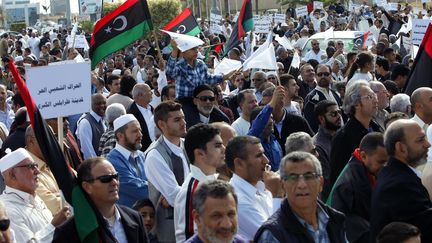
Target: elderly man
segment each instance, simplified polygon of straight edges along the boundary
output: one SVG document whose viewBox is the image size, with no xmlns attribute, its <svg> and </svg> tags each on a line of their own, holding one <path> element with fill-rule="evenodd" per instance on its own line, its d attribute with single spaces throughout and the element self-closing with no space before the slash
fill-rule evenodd
<svg viewBox="0 0 432 243">
<path fill-rule="evenodd" d="M 411 116 L 412 107 L 411 106 L 410 96 L 406 95 L 408 94 L 401 93 L 393 96 L 390 101 L 390 109 L 392 113 L 395 112 L 400 112 L 404 113 L 409 116 Z"/>
<path fill-rule="evenodd" d="M 91 98 L 91 111 L 85 115 L 78 121 L 76 135 L 80 144 L 80 147 L 83 154 L 84 159 L 93 157 L 100 156 L 98 149 L 100 139 L 106 128 L 104 121 L 105 112 L 106 108 L 106 98 L 101 94 L 93 94 Z"/>
<path fill-rule="evenodd" d="M 305 99 L 308 94 L 316 87 L 317 83 L 315 79 L 315 71 L 312 65 L 308 63 L 304 63 L 300 68 L 301 78 L 301 80 L 298 80 L 298 84 L 299 88 L 298 95 Z"/>
<path fill-rule="evenodd" d="M 344 213 L 346 216 L 347 237 L 350 242 L 368 242 L 370 237 L 369 235 L 370 227 L 370 209 L 372 191 L 375 186 L 376 180 L 376 176 L 386 163 L 388 159 L 387 151 L 385 150 L 383 136 L 381 133 L 374 132 L 366 135 L 362 140 L 359 147 L 354 153 L 347 165 L 336 182 L 330 194 L 327 204 Z"/>
<path fill-rule="evenodd" d="M 260 103 L 263 97 L 262 92 L 264 91 L 265 87 L 263 84 L 267 82 L 267 78 L 265 73 L 261 71 L 257 71 L 253 74 L 252 79 L 251 79 L 255 88 L 255 93 L 258 103 Z"/>
<path fill-rule="evenodd" d="M 258 106 L 258 102 L 253 90 L 251 89 L 247 89 L 239 92 L 237 96 L 237 100 L 239 105 L 239 107 L 242 112 L 240 117 L 232 123 L 232 127 L 236 130 L 237 135 L 245 135 L 248 133 L 250 126 L 250 115 L 253 109 Z"/>
<path fill-rule="evenodd" d="M 320 48 L 319 41 L 315 39 L 314 38 L 311 42 L 312 49 L 306 53 L 303 59 L 303 61 L 307 62 L 312 59 L 316 60 L 319 63 L 324 63 L 325 59 L 326 61 L 325 57 L 327 56 L 325 51 L 321 49 Z"/>
<path fill-rule="evenodd" d="M 113 165 L 120 177 L 120 189 L 119 196 L 120 194 L 119 204 L 131 207 L 138 200 L 148 198 L 148 183 L 144 168 L 145 154 L 139 150 L 141 147 L 141 136 L 142 138 L 141 129 L 138 121 L 132 114 L 126 114 L 114 120 L 114 132 L 117 142 L 114 149 L 108 154 L 107 158 Z"/>
<path fill-rule="evenodd" d="M 237 197 L 234 192 L 234 188 L 227 183 L 219 180 L 215 180 L 213 181 L 205 182 L 199 185 L 193 196 L 192 206 L 193 210 L 192 213 L 194 221 L 197 226 L 197 233 L 185 242 L 188 243 L 215 242 L 240 243 L 244 243 L 248 242 L 236 234 L 237 230 L 237 210 L 238 206 Z M 218 217 L 213 217 L 213 215 L 218 215 Z"/>
<path fill-rule="evenodd" d="M 107 156 L 110 151 L 114 148 L 116 144 L 116 140 L 114 132 L 113 124 L 114 120 L 121 116 L 126 114 L 126 110 L 125 110 L 124 106 L 119 103 L 115 103 L 110 105 L 109 105 L 106 110 L 106 120 L 108 124 L 108 128 L 107 129 L 102 135 L 100 139 L 99 146 L 99 150 L 100 156 L 105 157 Z"/>
<path fill-rule="evenodd" d="M 102 242 L 147 242 L 147 239 L 143 219 L 139 213 L 127 207 L 116 204 L 119 199 L 119 175 L 110 162 L 103 158 L 102 157 L 92 158 L 83 162 L 78 170 L 77 175 L 79 186 L 79 192 L 82 197 L 80 203 L 85 203 L 86 199 L 91 201 L 94 205 L 92 210 L 98 210 L 94 214 L 98 214 L 102 217 L 95 217 L 98 221 L 98 225 L 96 238 Z M 76 208 L 75 216 L 70 219 L 55 230 L 53 243 L 70 243 L 81 242 L 77 228 L 83 226 L 76 220 L 81 219 L 87 220 L 91 216 L 85 211 L 78 211 Z"/>
<path fill-rule="evenodd" d="M 386 88 L 382 83 L 383 82 L 375 81 L 371 81 L 370 84 L 370 88 L 374 91 L 377 96 L 378 103 L 378 107 L 377 111 L 374 115 L 373 117 L 373 121 L 378 125 L 379 125 L 381 133 L 382 131 L 383 133 L 385 129 L 384 122 L 385 119 L 388 114 L 388 111 L 384 110 L 389 106 L 390 101 L 388 92 Z"/>
<path fill-rule="evenodd" d="M 6 186 L 4 191 L 0 198 L 5 204 L 8 215 L 11 219 L 11 228 L 14 230 L 17 242 L 51 242 L 55 228 L 64 222 L 70 214 L 69 207 L 63 207 L 54 217 L 40 197 L 36 195 L 36 190 L 38 186 L 38 176 L 40 172 L 38 168 L 38 164 L 34 162 L 29 153 L 24 148 L 20 148 L 3 157 L 0 161 L 0 167 Z"/>
<path fill-rule="evenodd" d="M 432 145 L 427 141 L 424 130 L 414 121 L 405 119 L 400 119 L 390 124 L 384 135 L 384 144 L 390 158 L 386 166 L 380 172 L 377 177 L 376 185 L 372 193 L 371 208 L 371 240 L 375 238 L 384 226 L 391 222 L 398 221 L 409 223 L 418 227 L 422 233 L 421 237 L 423 242 L 432 242 L 432 231 L 428 230 L 432 227 L 432 204 L 428 192 L 421 182 L 420 177 L 420 172 L 414 168 L 426 162 L 428 148 Z"/>
<path fill-rule="evenodd" d="M 318 199 L 319 194 L 322 190 L 323 180 L 320 162 L 316 157 L 309 153 L 305 152 L 293 152 L 283 158 L 280 167 L 280 175 L 283 181 L 283 186 L 286 193 L 286 197 L 282 202 L 280 209 L 267 220 L 260 228 L 255 236 L 254 241 L 259 243 L 270 242 L 331 242 L 335 243 L 340 242 L 347 242 L 345 235 L 345 217 L 337 211 L 327 206 Z"/>
</svg>

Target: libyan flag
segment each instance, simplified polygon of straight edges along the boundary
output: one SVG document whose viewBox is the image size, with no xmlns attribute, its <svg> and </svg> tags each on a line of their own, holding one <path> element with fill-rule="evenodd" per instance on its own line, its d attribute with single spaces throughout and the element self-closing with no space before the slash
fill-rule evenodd
<svg viewBox="0 0 432 243">
<path fill-rule="evenodd" d="M 432 87 L 432 24 L 429 24 L 427 30 L 420 46 L 417 54 L 407 82 L 405 86 L 404 92 L 408 95 L 412 94 L 415 89 L 422 87 Z"/>
<path fill-rule="evenodd" d="M 352 42 L 350 49 L 354 49 L 352 48 L 355 47 L 358 49 L 364 49 L 366 46 L 367 40 L 369 36 L 370 32 L 369 31 L 353 39 Z"/>
<path fill-rule="evenodd" d="M 246 35 L 246 32 L 250 31 L 253 29 L 254 25 L 252 13 L 252 4 L 251 0 L 244 0 L 239 16 L 236 23 L 235 24 L 233 30 L 229 39 L 225 45 L 224 48 L 224 55 L 222 56 L 226 56 L 230 50 L 237 46 L 241 43 L 242 38 Z"/>
<path fill-rule="evenodd" d="M 176 17 L 162 29 L 164 30 L 187 35 L 191 36 L 195 36 L 199 34 L 201 31 L 195 18 L 192 13 L 191 9 L 190 8 L 186 8 L 185 10 Z"/>
<path fill-rule="evenodd" d="M 222 50 L 222 48 L 224 44 L 225 43 L 220 43 L 216 44 L 208 46 L 207 51 L 206 49 L 204 61 L 208 61 L 207 60 L 209 56 L 211 51 L 215 51 L 218 54 L 220 54 Z"/>
<path fill-rule="evenodd" d="M 106 56 L 122 48 L 143 36 L 147 32 L 153 29 L 153 26 L 148 6 L 146 0 L 128 0 L 109 14 L 105 16 L 97 22 L 94 28 L 90 43 L 90 56 L 92 69 Z"/>
</svg>

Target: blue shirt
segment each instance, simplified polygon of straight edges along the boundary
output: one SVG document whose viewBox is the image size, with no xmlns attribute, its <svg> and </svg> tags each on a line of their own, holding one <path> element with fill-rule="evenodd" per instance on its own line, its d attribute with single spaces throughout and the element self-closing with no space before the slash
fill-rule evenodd
<svg viewBox="0 0 432 243">
<path fill-rule="evenodd" d="M 263 136 L 263 132 L 270 118 L 273 108 L 268 105 L 266 105 L 253 122 L 251 127 L 248 133 L 248 135 L 254 136 L 260 139 L 262 145 L 264 150 L 264 152 L 268 159 L 271 166 L 272 171 L 278 171 L 279 167 L 282 156 L 282 149 L 276 138 L 273 133 L 271 134 L 268 142 Z"/>
<path fill-rule="evenodd" d="M 186 62 L 183 58 L 178 61 L 170 56 L 168 60 L 166 70 L 166 74 L 172 78 L 176 81 L 176 90 L 177 98 L 192 97 L 194 89 L 198 86 L 204 84 L 212 85 L 219 83 L 223 81 L 223 75 L 213 75 L 208 73 L 208 67 L 203 61 L 196 59 L 194 68 Z"/>
</svg>

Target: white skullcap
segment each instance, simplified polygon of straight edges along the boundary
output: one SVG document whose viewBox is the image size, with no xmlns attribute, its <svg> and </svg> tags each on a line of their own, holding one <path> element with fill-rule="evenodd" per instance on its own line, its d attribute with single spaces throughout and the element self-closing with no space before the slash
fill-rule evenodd
<svg viewBox="0 0 432 243">
<path fill-rule="evenodd" d="M 16 62 L 22 61 L 25 59 L 21 56 L 16 56 L 14 60 Z"/>
<path fill-rule="evenodd" d="M 118 130 L 120 128 L 129 123 L 133 121 L 138 121 L 134 115 L 130 114 L 125 114 L 127 115 L 123 115 L 114 120 L 113 124 L 114 126 L 114 132 Z"/>
<path fill-rule="evenodd" d="M 11 168 L 17 164 L 28 158 L 31 159 L 31 157 L 29 153 L 24 148 L 20 148 L 12 152 L 8 153 L 2 158 L 0 160 L 0 170 L 2 173 Z"/>
<path fill-rule="evenodd" d="M 119 69 L 115 69 L 112 71 L 112 75 L 116 75 L 120 76 L 121 74 L 121 70 Z"/>
</svg>

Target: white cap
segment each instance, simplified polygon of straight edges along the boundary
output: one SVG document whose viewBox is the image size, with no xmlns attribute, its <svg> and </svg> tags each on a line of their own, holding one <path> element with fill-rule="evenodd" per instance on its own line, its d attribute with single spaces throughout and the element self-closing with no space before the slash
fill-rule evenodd
<svg viewBox="0 0 432 243">
<path fill-rule="evenodd" d="M 121 70 L 119 69 L 115 69 L 112 71 L 112 75 L 119 75 L 120 77 L 121 73 Z"/>
<path fill-rule="evenodd" d="M 186 51 L 193 48 L 204 44 L 204 42 L 200 39 L 196 37 L 182 34 L 177 33 L 164 30 L 160 30 L 162 31 L 170 35 L 170 36 L 177 44 L 178 49 L 182 52 Z"/>
<path fill-rule="evenodd" d="M 114 120 L 113 124 L 114 126 L 114 132 L 118 130 L 120 128 L 129 123 L 133 121 L 138 121 L 134 115 L 130 114 L 126 114 L 124 115 L 123 115 Z"/>
<path fill-rule="evenodd" d="M 16 62 L 22 61 L 25 59 L 21 56 L 16 56 L 14 60 Z"/>
<path fill-rule="evenodd" d="M 2 158 L 0 160 L 0 170 L 2 173 L 7 170 L 11 168 L 17 164 L 28 158 L 31 159 L 31 157 L 29 153 L 23 148 L 18 148 L 18 149 L 12 152 L 8 153 Z"/>
</svg>

